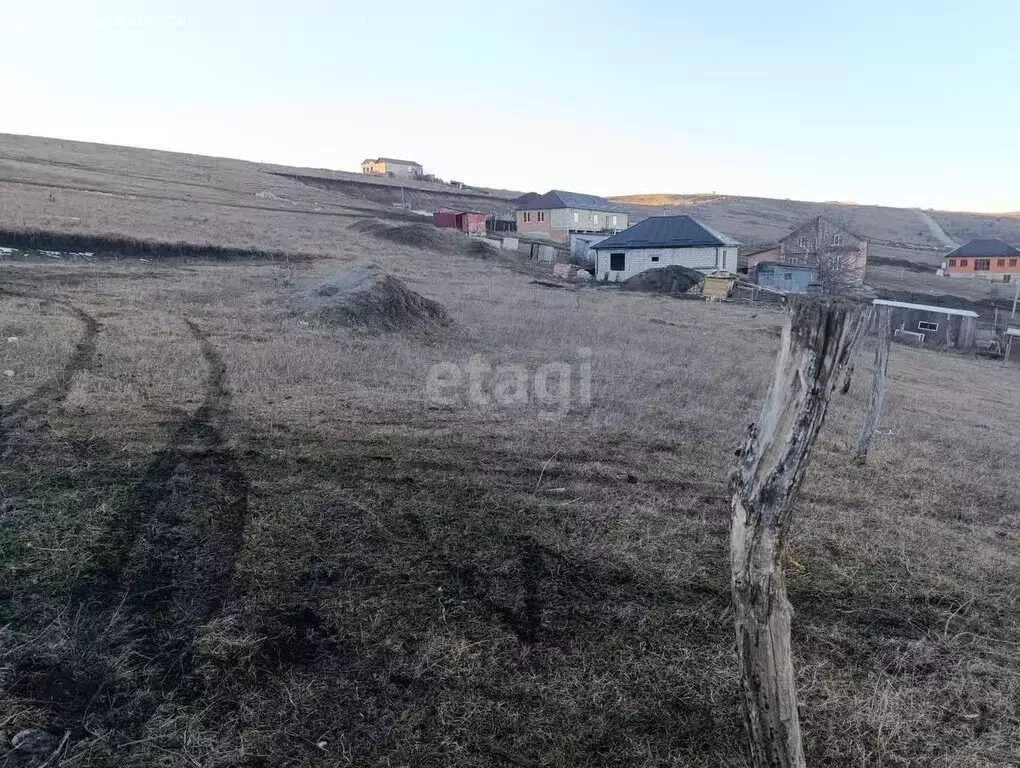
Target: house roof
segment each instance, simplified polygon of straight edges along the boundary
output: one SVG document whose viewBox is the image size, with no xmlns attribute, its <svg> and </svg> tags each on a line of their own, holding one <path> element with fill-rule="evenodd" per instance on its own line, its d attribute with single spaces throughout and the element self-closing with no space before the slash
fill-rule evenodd
<svg viewBox="0 0 1020 768">
<path fill-rule="evenodd" d="M 823 221 L 846 234 L 863 241 L 868 239 L 853 231 L 843 224 L 826 215 L 819 215 L 799 225 L 784 237 L 780 239 L 781 243 L 791 238 L 802 230 L 816 225 Z"/>
<path fill-rule="evenodd" d="M 617 248 L 670 248 L 728 246 L 738 245 L 738 242 L 714 230 L 692 216 L 691 215 L 655 216 L 647 218 L 631 227 L 593 246 L 597 250 Z"/>
<path fill-rule="evenodd" d="M 379 162 L 404 165 L 408 165 L 422 167 L 421 164 L 414 161 L 395 159 L 394 158 L 380 157 L 381 158 L 374 159 L 370 158 L 363 161 L 362 165 L 369 163 L 375 163 Z"/>
<path fill-rule="evenodd" d="M 559 190 L 552 190 L 542 195 L 535 193 L 528 193 L 518 198 L 514 201 L 517 210 L 539 210 L 569 208 L 609 212 L 626 213 L 625 209 L 601 197 L 580 193 L 576 193 Z"/>
<path fill-rule="evenodd" d="M 780 246 L 776 245 L 772 245 L 767 247 L 756 246 L 742 247 L 738 250 L 738 255 L 742 258 L 749 258 L 773 251 L 777 250 Z"/>
<path fill-rule="evenodd" d="M 875 299 L 872 304 L 919 310 L 942 314 L 966 317 L 977 318 L 978 314 L 972 311 L 938 306 L 917 304 L 890 300 Z"/>
<path fill-rule="evenodd" d="M 946 257 L 1003 257 L 1008 256 L 1015 257 L 1020 256 L 1020 250 L 996 238 L 988 238 L 984 239 L 974 239 L 949 253 Z"/>
</svg>

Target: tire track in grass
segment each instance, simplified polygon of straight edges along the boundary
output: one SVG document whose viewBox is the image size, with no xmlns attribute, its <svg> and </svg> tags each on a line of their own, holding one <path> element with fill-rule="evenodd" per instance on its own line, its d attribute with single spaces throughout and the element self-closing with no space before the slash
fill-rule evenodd
<svg viewBox="0 0 1020 768">
<path fill-rule="evenodd" d="M 70 614 L 80 617 L 96 636 L 88 638 L 89 669 L 79 661 L 41 662 L 29 656 L 21 670 L 26 679 L 19 687 L 23 696 L 48 701 L 56 721 L 81 736 L 89 719 L 99 718 L 105 727 L 126 735 L 145 724 L 155 713 L 160 700 L 169 696 L 189 700 L 202 693 L 200 680 L 194 674 L 194 646 L 204 624 L 219 615 L 231 593 L 232 576 L 247 520 L 249 481 L 223 434 L 231 412 L 232 395 L 227 385 L 225 364 L 204 330 L 191 320 L 184 320 L 199 345 L 208 369 L 202 405 L 176 427 L 165 447 L 155 456 L 118 508 L 100 557 L 106 559 L 92 578 L 86 579 L 73 591 Z M 135 677 L 125 681 L 117 667 L 129 658 Z"/>
<path fill-rule="evenodd" d="M 198 342 L 208 370 L 203 401 L 199 408 L 176 428 L 165 448 L 153 459 L 123 505 L 113 525 L 114 560 L 107 575 L 111 584 L 132 596 L 133 601 L 164 603 L 167 599 L 189 603 L 196 618 L 204 619 L 218 612 L 226 598 L 234 563 L 238 555 L 248 510 L 249 481 L 223 434 L 231 412 L 232 394 L 226 384 L 226 367 L 205 331 L 190 319 L 184 321 Z"/>
<path fill-rule="evenodd" d="M 54 304 L 79 321 L 82 327 L 81 335 L 76 343 L 68 360 L 54 379 L 39 386 L 28 394 L 0 408 L 0 455 L 5 453 L 9 439 L 13 432 L 31 418 L 42 415 L 52 406 L 62 401 L 67 395 L 74 377 L 78 373 L 91 367 L 94 361 L 97 347 L 96 341 L 101 328 L 96 318 L 69 302 L 0 289 L 0 295 L 38 300 L 45 304 Z"/>
</svg>

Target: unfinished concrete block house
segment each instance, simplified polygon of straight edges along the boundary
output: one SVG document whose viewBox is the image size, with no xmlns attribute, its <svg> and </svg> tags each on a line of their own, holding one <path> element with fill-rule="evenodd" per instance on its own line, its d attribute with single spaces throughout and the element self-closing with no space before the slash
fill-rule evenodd
<svg viewBox="0 0 1020 768">
<path fill-rule="evenodd" d="M 721 270 L 736 273 L 738 241 L 722 234 L 690 215 L 651 216 L 622 232 L 592 246 L 596 254 L 596 278 L 603 281 L 618 282 L 650 269 L 672 265 L 679 265 L 700 271 L 706 274 Z"/>
</svg>

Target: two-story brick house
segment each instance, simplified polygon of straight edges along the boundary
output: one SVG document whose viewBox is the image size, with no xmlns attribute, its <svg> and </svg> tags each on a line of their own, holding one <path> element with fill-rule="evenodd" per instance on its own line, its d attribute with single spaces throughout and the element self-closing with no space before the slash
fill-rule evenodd
<svg viewBox="0 0 1020 768">
<path fill-rule="evenodd" d="M 829 293 L 838 293 L 845 289 L 850 290 L 863 284 L 868 256 L 868 241 L 839 224 L 824 216 L 820 216 L 802 225 L 780 240 L 776 246 L 751 253 L 741 257 L 742 264 L 752 273 L 756 264 L 769 262 L 802 267 L 809 267 L 817 271 L 813 280 Z"/>
<path fill-rule="evenodd" d="M 545 194 L 528 193 L 515 200 L 517 232 L 544 237 L 560 242 L 569 242 L 571 232 L 594 232 L 611 234 L 628 228 L 628 215 L 625 210 L 606 199 L 591 195 L 553 190 Z"/>
</svg>

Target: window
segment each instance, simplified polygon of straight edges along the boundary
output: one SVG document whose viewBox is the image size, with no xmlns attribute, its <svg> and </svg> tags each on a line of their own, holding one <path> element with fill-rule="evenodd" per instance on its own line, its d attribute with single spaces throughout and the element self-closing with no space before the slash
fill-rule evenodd
<svg viewBox="0 0 1020 768">
<path fill-rule="evenodd" d="M 617 225 L 617 216 L 614 215 L 612 218 L 612 226 L 615 228 Z"/>
<path fill-rule="evenodd" d="M 580 222 L 579 221 L 579 213 L 574 211 L 573 216 L 573 220 L 575 224 Z"/>
<path fill-rule="evenodd" d="M 1018 263 L 1018 262 L 1017 258 L 1010 258 L 1009 261 L 1009 267 L 1016 267 Z"/>
<path fill-rule="evenodd" d="M 537 221 L 541 223 L 545 221 L 545 212 L 541 211 L 540 210 L 537 214 Z"/>
<path fill-rule="evenodd" d="M 610 271 L 625 271 L 625 253 L 610 253 Z"/>
<path fill-rule="evenodd" d="M 1000 257 L 997 261 L 997 267 L 1005 267 L 1005 259 Z"/>
<path fill-rule="evenodd" d="M 833 233 L 831 244 L 834 247 L 843 246 L 843 235 L 840 233 Z"/>
<path fill-rule="evenodd" d="M 986 271 L 990 270 L 991 263 L 991 259 L 974 259 L 974 271 Z"/>
<path fill-rule="evenodd" d="M 658 256 L 652 256 L 651 258 L 651 262 L 659 262 L 660 257 Z"/>
<path fill-rule="evenodd" d="M 918 331 L 930 331 L 932 332 L 937 331 L 939 326 L 938 323 L 927 322 L 925 321 L 920 321 L 918 324 Z"/>
<path fill-rule="evenodd" d="M 953 258 L 948 260 L 948 265 L 949 267 L 953 267 L 957 266 L 957 259 Z"/>
<path fill-rule="evenodd" d="M 967 267 L 968 265 L 968 259 L 961 259 L 959 263 L 961 267 Z"/>
<path fill-rule="evenodd" d="M 784 272 L 783 275 L 783 279 L 787 280 L 788 281 L 792 281 L 793 276 L 791 272 Z"/>
<path fill-rule="evenodd" d="M 807 248 L 807 237 L 805 236 L 800 236 L 799 241 L 799 246 L 802 250 Z"/>
<path fill-rule="evenodd" d="M 530 216 L 530 212 L 524 212 L 523 217 L 523 222 L 526 223 L 530 223 L 531 220 Z"/>
</svg>

